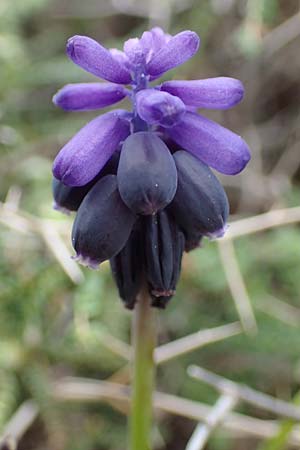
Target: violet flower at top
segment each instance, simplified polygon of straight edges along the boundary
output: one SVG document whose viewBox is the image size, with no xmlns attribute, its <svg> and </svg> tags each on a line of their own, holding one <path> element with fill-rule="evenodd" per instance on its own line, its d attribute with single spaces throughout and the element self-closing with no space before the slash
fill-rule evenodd
<svg viewBox="0 0 300 450">
<path fill-rule="evenodd" d="M 184 81 L 177 80 L 167 81 L 158 86 L 150 86 L 149 83 L 167 71 L 185 62 L 195 54 L 199 47 L 200 40 L 197 34 L 191 31 L 182 31 L 174 36 L 164 33 L 162 29 L 156 27 L 148 31 L 144 32 L 140 38 L 133 38 L 126 41 L 122 50 L 107 49 L 90 37 L 82 36 L 74 36 L 67 41 L 67 54 L 74 63 L 90 73 L 105 80 L 107 82 L 68 84 L 53 97 L 54 104 L 68 111 L 76 111 L 93 110 L 111 105 L 128 96 L 132 102 L 132 112 L 127 112 L 119 109 L 115 115 L 104 114 L 99 134 L 96 121 L 94 126 L 86 125 L 66 146 L 54 162 L 54 176 L 77 187 L 92 180 L 95 175 L 94 159 L 97 159 L 96 170 L 100 171 L 110 157 L 129 134 L 136 131 L 153 131 L 165 140 L 172 140 L 183 149 L 190 152 L 208 165 L 225 174 L 235 174 L 243 170 L 250 158 L 249 150 L 245 142 L 238 135 L 195 113 L 191 114 L 191 108 L 228 109 L 241 101 L 244 92 L 242 84 L 239 80 L 226 77 Z M 107 136 L 111 136 L 108 151 L 106 142 Z M 128 89 L 121 85 L 129 85 Z"/>
</svg>

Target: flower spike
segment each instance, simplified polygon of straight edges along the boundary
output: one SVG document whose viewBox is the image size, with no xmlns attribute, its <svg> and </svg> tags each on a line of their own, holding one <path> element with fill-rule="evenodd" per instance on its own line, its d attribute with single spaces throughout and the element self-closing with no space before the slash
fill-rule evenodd
<svg viewBox="0 0 300 450">
<path fill-rule="evenodd" d="M 230 176 L 242 172 L 250 158 L 249 148 L 240 136 L 199 114 L 197 108 L 225 110 L 239 103 L 245 92 L 242 83 L 234 78 L 220 77 L 198 80 L 168 80 L 157 86 L 150 86 L 150 82 L 191 58 L 199 48 L 200 39 L 196 33 L 186 30 L 172 36 L 157 27 L 143 33 L 141 37 L 128 39 L 121 50 L 105 48 L 89 37 L 75 36 L 68 40 L 67 52 L 70 59 L 85 70 L 107 81 L 102 83 L 82 83 L 65 85 L 53 98 L 54 103 L 66 111 L 87 111 L 109 106 L 127 97 L 131 104 L 131 111 L 117 110 L 97 117 L 82 128 L 61 150 L 54 161 L 53 170 L 54 177 L 53 190 L 56 208 L 77 211 L 72 234 L 72 242 L 76 252 L 76 260 L 92 268 L 109 259 L 119 294 L 127 308 L 132 309 L 139 298 L 138 293 L 145 283 L 153 306 L 164 308 L 175 292 L 180 273 L 183 252 L 201 247 L 204 238 L 214 239 L 222 236 L 226 232 L 229 207 L 226 193 L 210 167 Z"/>
</svg>

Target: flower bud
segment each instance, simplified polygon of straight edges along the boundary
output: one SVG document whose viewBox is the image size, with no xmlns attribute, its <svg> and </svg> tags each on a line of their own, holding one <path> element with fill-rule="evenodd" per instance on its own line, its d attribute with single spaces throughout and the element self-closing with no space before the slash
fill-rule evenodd
<svg viewBox="0 0 300 450">
<path fill-rule="evenodd" d="M 163 210 L 153 216 L 144 218 L 145 252 L 145 256 L 146 274 L 149 285 L 151 295 L 154 300 L 153 305 L 161 307 L 163 306 L 161 299 L 165 302 L 175 293 L 176 285 L 180 274 L 182 254 L 184 249 L 184 236 L 173 219 L 167 212 Z"/>
<path fill-rule="evenodd" d="M 117 177 L 114 175 L 107 175 L 96 183 L 86 196 L 80 206 L 75 219 L 72 232 L 72 242 L 73 246 L 76 251 L 76 259 L 81 263 L 95 269 L 102 262 L 111 258 L 121 251 L 128 239 L 135 221 L 135 216 L 127 207 L 123 202 L 117 188 Z"/>
</svg>

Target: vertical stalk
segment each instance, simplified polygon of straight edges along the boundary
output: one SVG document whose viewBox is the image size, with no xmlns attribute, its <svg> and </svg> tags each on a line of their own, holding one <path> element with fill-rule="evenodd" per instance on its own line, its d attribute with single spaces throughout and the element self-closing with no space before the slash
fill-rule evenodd
<svg viewBox="0 0 300 450">
<path fill-rule="evenodd" d="M 134 312 L 132 334 L 134 351 L 133 370 L 132 393 L 130 424 L 130 450 L 151 450 L 151 445 L 152 409 L 152 400 L 155 370 L 153 354 L 156 343 L 156 328 L 154 308 L 151 307 L 151 300 L 148 293 L 145 290 L 140 293 Z"/>
</svg>

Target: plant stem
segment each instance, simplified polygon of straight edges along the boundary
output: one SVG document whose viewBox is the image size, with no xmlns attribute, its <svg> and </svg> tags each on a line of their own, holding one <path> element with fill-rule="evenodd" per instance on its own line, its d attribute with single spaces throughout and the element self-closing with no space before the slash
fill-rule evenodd
<svg viewBox="0 0 300 450">
<path fill-rule="evenodd" d="M 130 425 L 130 450 L 151 450 L 151 445 L 152 405 L 152 398 L 154 382 L 154 375 L 155 371 L 153 354 L 156 343 L 156 328 L 154 308 L 151 307 L 151 300 L 148 293 L 145 290 L 140 293 L 137 303 L 135 307 L 132 332 L 134 353 L 133 369 L 132 395 Z"/>
</svg>

